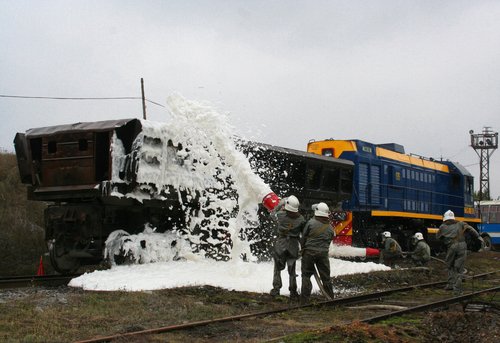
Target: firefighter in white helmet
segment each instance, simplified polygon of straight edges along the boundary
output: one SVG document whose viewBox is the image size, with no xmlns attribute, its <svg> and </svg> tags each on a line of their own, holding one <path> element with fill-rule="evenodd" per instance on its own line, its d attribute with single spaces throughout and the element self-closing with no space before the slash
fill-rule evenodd
<svg viewBox="0 0 500 343">
<path fill-rule="evenodd" d="M 402 250 L 400 245 L 395 239 L 391 237 L 391 233 L 388 231 L 384 231 L 382 234 L 382 240 L 383 248 L 380 253 L 380 263 L 384 263 L 386 265 L 390 267 L 395 267 L 395 261 L 402 257 Z"/>
<path fill-rule="evenodd" d="M 279 295 L 282 286 L 281 271 L 287 267 L 289 276 L 289 289 L 291 298 L 298 298 L 296 275 L 296 261 L 299 256 L 299 244 L 300 234 L 305 224 L 305 219 L 299 212 L 299 200 L 292 195 L 281 200 L 277 207 L 272 211 L 272 216 L 275 220 L 277 228 L 277 237 L 274 246 L 273 254 L 274 264 L 273 287 L 270 293 L 273 297 Z"/>
<path fill-rule="evenodd" d="M 448 282 L 445 289 L 452 290 L 454 295 L 460 295 L 463 293 L 462 284 L 467 248 L 465 237 L 466 231 L 467 231 L 482 242 L 482 239 L 473 227 L 463 222 L 455 220 L 454 211 L 448 210 L 443 214 L 443 223 L 440 227 L 436 236 L 447 248 L 446 261 L 448 272 Z"/>
<path fill-rule="evenodd" d="M 431 258 L 431 251 L 429 245 L 425 241 L 422 232 L 416 232 L 413 237 L 414 241 L 416 241 L 413 251 L 409 253 L 415 265 L 420 266 L 426 266 Z"/>
<path fill-rule="evenodd" d="M 323 202 L 313 206 L 314 212 L 314 217 L 309 220 L 305 226 L 302 235 L 301 243 L 302 251 L 302 262 L 301 266 L 302 272 L 301 299 L 301 303 L 307 303 L 311 294 L 312 288 L 311 277 L 315 272 L 315 268 L 317 268 L 322 284 L 327 294 L 332 298 L 334 297 L 330 274 L 330 263 L 328 255 L 329 247 L 335 235 L 335 233 L 329 219 L 330 211 L 328 205 Z"/>
</svg>

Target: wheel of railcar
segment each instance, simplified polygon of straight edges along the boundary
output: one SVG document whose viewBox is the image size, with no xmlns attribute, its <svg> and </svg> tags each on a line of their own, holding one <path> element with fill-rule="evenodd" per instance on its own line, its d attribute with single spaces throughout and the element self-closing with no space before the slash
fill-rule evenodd
<svg viewBox="0 0 500 343">
<path fill-rule="evenodd" d="M 125 253 L 123 246 L 124 243 L 130 240 L 130 238 L 126 238 L 131 235 L 123 230 L 119 229 L 110 233 L 105 243 L 106 249 L 106 254 L 105 258 L 110 267 L 114 265 L 131 264 L 134 262 L 134 256 Z"/>
<path fill-rule="evenodd" d="M 486 236 L 482 236 L 483 240 L 484 240 L 484 244 L 483 249 L 485 251 L 491 251 L 492 249 L 492 245 L 490 236 L 484 235 Z"/>
<path fill-rule="evenodd" d="M 473 252 L 476 252 L 485 247 L 484 246 L 484 245 L 478 237 L 467 230 L 465 233 L 465 240 L 467 245 L 467 249 Z M 491 240 L 489 244 L 491 248 Z"/>
<path fill-rule="evenodd" d="M 122 249 L 121 251 L 120 249 L 119 253 L 112 255 L 113 261 L 109 261 L 110 266 L 117 265 L 122 265 L 133 264 L 135 260 L 134 260 L 133 256 L 127 254 L 127 256 Z"/>
<path fill-rule="evenodd" d="M 50 247 L 49 251 L 51 263 L 56 271 L 62 274 L 70 274 L 76 272 L 80 266 L 80 262 L 78 258 L 73 257 L 69 256 L 69 250 L 65 245 L 64 238 L 63 240 L 61 236 L 57 239 L 55 239 Z"/>
</svg>

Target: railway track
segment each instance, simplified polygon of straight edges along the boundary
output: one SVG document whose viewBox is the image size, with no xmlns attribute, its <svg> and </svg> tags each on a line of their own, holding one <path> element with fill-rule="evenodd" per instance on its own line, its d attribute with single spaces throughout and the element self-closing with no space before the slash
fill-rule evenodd
<svg viewBox="0 0 500 343">
<path fill-rule="evenodd" d="M 73 278 L 80 276 L 82 274 L 74 274 L 70 275 L 55 275 L 35 276 L 31 275 L 25 276 L 18 276 L 4 277 L 0 278 L 0 289 L 17 288 L 39 286 L 56 286 L 65 285 Z"/>
<path fill-rule="evenodd" d="M 244 319 L 269 316 L 280 313 L 293 311 L 301 309 L 316 308 L 327 306 L 340 307 L 372 301 L 378 301 L 393 294 L 409 292 L 419 289 L 434 288 L 447 284 L 445 280 L 436 282 L 422 284 L 357 295 L 303 305 L 297 305 L 284 308 L 219 318 L 173 325 L 162 327 L 125 333 L 79 341 L 75 343 L 109 342 L 115 340 L 128 338 L 141 335 L 157 334 L 183 330 L 188 330 L 203 326 L 214 324 L 239 321 Z M 463 302 L 478 296 L 480 294 L 500 291 L 500 286 L 495 286 L 484 289 L 478 289 L 472 292 L 456 297 L 446 297 L 437 301 L 433 301 L 393 311 L 389 311 L 383 314 L 374 316 L 364 317 L 356 319 L 362 322 L 373 323 L 395 316 L 400 316 L 408 313 L 428 310 L 435 308 L 439 308 L 450 304 Z M 497 271 L 480 274 L 468 277 L 469 281 L 475 279 L 484 278 L 499 272 Z"/>
</svg>

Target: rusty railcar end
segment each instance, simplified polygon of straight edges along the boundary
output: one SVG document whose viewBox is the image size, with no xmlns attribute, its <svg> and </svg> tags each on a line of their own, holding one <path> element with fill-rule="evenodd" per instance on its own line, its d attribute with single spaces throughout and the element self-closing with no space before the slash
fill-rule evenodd
<svg viewBox="0 0 500 343">
<path fill-rule="evenodd" d="M 137 119 L 123 119 L 94 122 L 86 122 L 30 129 L 26 133 L 16 135 L 16 149 L 21 177 L 24 183 L 31 184 L 28 188 L 28 197 L 32 200 L 59 201 L 99 196 L 100 187 L 110 180 L 112 174 L 111 155 L 111 140 L 114 133 L 122 141 L 126 151 L 130 151 L 132 143 L 141 129 L 141 122 Z"/>
</svg>

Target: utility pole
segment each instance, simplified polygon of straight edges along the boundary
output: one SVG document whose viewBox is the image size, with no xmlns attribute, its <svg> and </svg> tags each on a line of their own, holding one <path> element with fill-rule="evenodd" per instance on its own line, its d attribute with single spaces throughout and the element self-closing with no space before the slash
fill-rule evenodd
<svg viewBox="0 0 500 343">
<path fill-rule="evenodd" d="M 489 161 L 491 156 L 498 147 L 498 132 L 494 132 L 490 127 L 483 127 L 482 133 L 475 135 L 473 129 L 469 131 L 471 138 L 471 146 L 476 152 L 480 158 L 480 178 L 479 201 L 491 198 L 490 197 L 489 170 Z"/>
<path fill-rule="evenodd" d="M 146 120 L 146 109 L 145 100 L 144 83 L 143 78 L 141 78 L 141 85 L 142 97 L 143 115 L 143 119 Z"/>
</svg>

